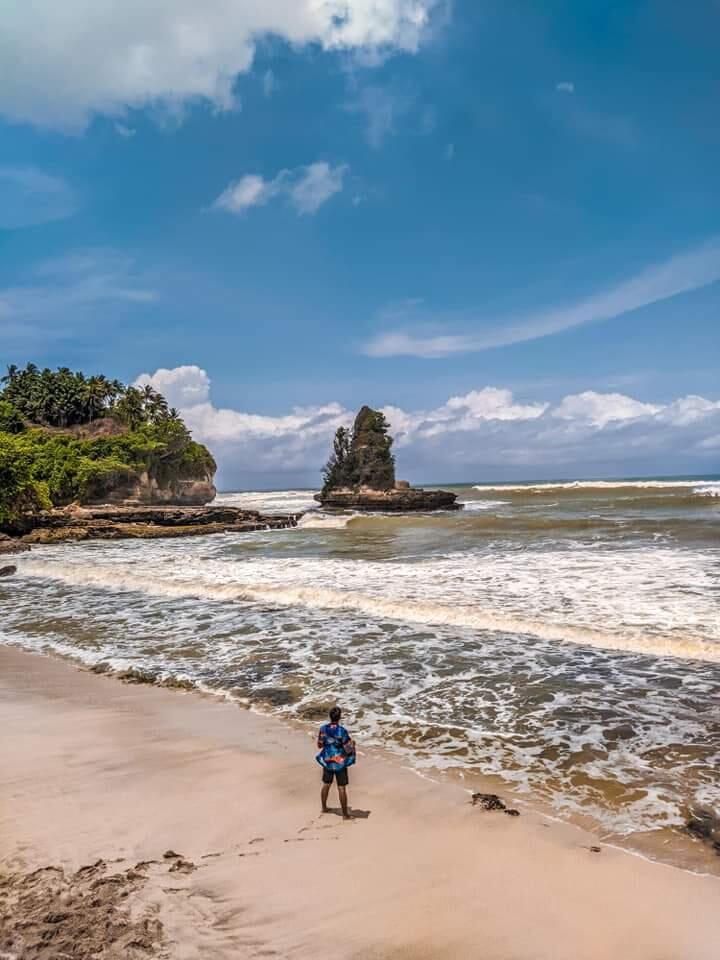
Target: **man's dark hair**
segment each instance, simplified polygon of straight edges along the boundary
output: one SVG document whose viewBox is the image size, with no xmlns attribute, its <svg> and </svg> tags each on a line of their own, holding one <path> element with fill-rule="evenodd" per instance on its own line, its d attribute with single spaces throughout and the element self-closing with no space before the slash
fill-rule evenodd
<svg viewBox="0 0 720 960">
<path fill-rule="evenodd" d="M 335 705 L 329 712 L 329 716 L 332 723 L 338 723 L 341 717 L 341 709 Z"/>
</svg>

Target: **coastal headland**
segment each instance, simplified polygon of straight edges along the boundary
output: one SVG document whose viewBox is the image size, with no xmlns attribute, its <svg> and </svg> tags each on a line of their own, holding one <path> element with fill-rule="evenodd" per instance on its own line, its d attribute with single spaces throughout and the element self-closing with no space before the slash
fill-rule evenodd
<svg viewBox="0 0 720 960">
<path fill-rule="evenodd" d="M 89 960 L 101 946 L 108 960 L 154 956 L 180 960 L 270 957 L 342 960 L 453 960 L 476 957 L 521 960 L 714 960 L 720 935 L 720 881 L 651 862 L 606 845 L 588 833 L 522 808 L 519 818 L 471 804 L 468 793 L 456 785 L 428 781 L 381 758 L 363 754 L 352 771 L 350 797 L 358 819 L 350 823 L 318 812 L 319 776 L 310 732 L 199 694 L 122 683 L 78 669 L 63 661 L 3 647 L 0 651 L 0 764 L 0 952 L 14 960 Z"/>
</svg>

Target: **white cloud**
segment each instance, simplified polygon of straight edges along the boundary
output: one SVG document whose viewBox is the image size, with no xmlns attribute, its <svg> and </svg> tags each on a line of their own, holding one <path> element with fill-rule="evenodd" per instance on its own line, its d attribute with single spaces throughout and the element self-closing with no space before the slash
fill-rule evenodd
<svg viewBox="0 0 720 960">
<path fill-rule="evenodd" d="M 300 214 L 311 214 L 316 212 L 318 208 L 334 195 L 342 190 L 344 176 L 348 168 L 347 165 L 332 167 L 324 162 L 318 162 L 305 167 L 303 173 L 289 188 L 290 201 Z"/>
<path fill-rule="evenodd" d="M 526 476 L 588 474 L 600 466 L 611 473 L 628 475 L 657 472 L 708 472 L 714 466 L 720 427 L 720 402 L 698 397 L 684 397 L 667 404 L 651 403 L 617 393 L 588 392 L 566 397 L 555 405 L 541 399 L 520 401 L 507 389 L 488 386 L 449 398 L 443 405 L 425 410 L 406 410 L 390 404 L 383 407 L 394 434 L 399 475 L 416 480 L 459 480 L 482 476 L 487 470 Z M 337 426 L 350 424 L 355 413 L 333 402 L 270 416 L 213 406 L 207 372 L 193 365 L 141 375 L 136 383 L 151 383 L 179 408 L 196 438 L 210 445 L 220 465 L 220 484 L 226 487 L 251 487 L 259 481 L 280 485 L 289 482 L 316 483 Z"/>
<path fill-rule="evenodd" d="M 250 207 L 264 204 L 277 193 L 276 181 L 265 181 L 262 176 L 255 174 L 247 174 L 229 185 L 214 202 L 214 207 L 234 213 L 241 213 Z"/>
<path fill-rule="evenodd" d="M 139 387 L 149 385 L 162 394 L 171 406 L 186 408 L 205 403 L 209 399 L 210 379 L 206 371 L 195 365 L 184 365 L 173 369 L 159 368 L 154 374 L 142 373 L 136 379 L 133 385 Z"/>
<path fill-rule="evenodd" d="M 563 93 L 573 94 L 575 91 L 575 86 L 573 82 L 567 81 L 562 81 L 556 84 L 556 91 Z"/>
<path fill-rule="evenodd" d="M 74 214 L 77 208 L 77 201 L 74 191 L 65 180 L 47 174 L 33 166 L 13 167 L 0 167 L 0 229 L 8 230 L 31 226 L 66 218 Z"/>
<path fill-rule="evenodd" d="M 364 345 L 363 352 L 371 357 L 385 357 L 403 355 L 433 359 L 460 353 L 475 352 L 536 339 L 589 323 L 612 319 L 657 302 L 704 287 L 720 280 L 720 239 L 716 238 L 706 245 L 647 268 L 632 278 L 575 304 L 511 319 L 500 325 L 492 325 L 480 332 L 434 333 L 415 332 L 406 329 L 392 330 L 379 334 Z"/>
<path fill-rule="evenodd" d="M 234 78 L 252 67 L 256 42 L 264 36 L 278 37 L 296 47 L 316 44 L 325 50 L 368 52 L 416 51 L 429 24 L 430 14 L 438 0 L 206 0 L 201 4 L 193 0 L 62 0 L 36 0 L 32 3 L 16 3 L 4 11 L 0 42 L 0 62 L 3 66 L 3 81 L 0 90 L 0 113 L 8 118 L 68 130 L 82 130 L 94 113 L 121 116 L 127 108 L 162 103 L 172 107 L 201 99 L 221 111 L 234 107 Z"/>
<path fill-rule="evenodd" d="M 566 420 L 586 420 L 594 426 L 603 427 L 613 421 L 623 421 L 653 415 L 660 411 L 662 407 L 654 404 L 644 403 L 618 393 L 602 394 L 592 391 L 585 392 L 565 397 L 562 402 L 552 409 L 552 416 Z"/>
<path fill-rule="evenodd" d="M 299 214 L 314 214 L 331 197 L 342 190 L 344 176 L 348 169 L 347 165 L 332 166 L 321 161 L 293 170 L 283 170 L 270 180 L 265 180 L 261 175 L 247 174 L 229 185 L 214 202 L 213 207 L 239 215 L 252 207 L 265 204 L 277 196 L 284 195 Z"/>
</svg>

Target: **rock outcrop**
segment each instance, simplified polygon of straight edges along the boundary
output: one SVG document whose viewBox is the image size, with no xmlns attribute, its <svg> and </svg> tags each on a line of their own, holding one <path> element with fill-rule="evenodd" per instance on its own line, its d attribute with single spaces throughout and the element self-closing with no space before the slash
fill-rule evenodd
<svg viewBox="0 0 720 960">
<path fill-rule="evenodd" d="M 391 451 L 393 442 L 387 421 L 382 413 L 364 405 L 357 415 L 351 432 L 340 426 L 335 435 L 332 454 L 325 467 L 323 490 L 314 498 L 325 508 L 389 512 L 418 512 L 461 509 L 456 494 L 448 491 L 414 488 L 406 481 L 397 481 L 395 477 L 395 461 Z"/>
<path fill-rule="evenodd" d="M 315 499 L 325 508 L 344 509 L 359 511 L 386 512 L 423 512 L 441 510 L 454 510 L 461 509 L 461 505 L 457 503 L 457 495 L 448 491 L 413 488 L 408 485 L 390 490 L 374 490 L 364 487 L 358 490 L 338 489 L 315 495 Z"/>
<path fill-rule="evenodd" d="M 249 511 L 231 507 L 133 506 L 73 506 L 41 512 L 23 518 L 23 528 L 17 530 L 17 539 L 4 538 L 0 544 L 9 543 L 15 548 L 12 552 L 28 549 L 28 544 L 44 544 L 95 539 L 111 540 L 133 538 L 152 539 L 164 537 L 179 537 L 228 532 L 244 532 L 267 529 L 279 529 L 297 526 L 298 515 L 264 515 L 256 511 Z"/>
<path fill-rule="evenodd" d="M 150 476 L 147 471 L 143 471 L 140 475 L 129 482 L 107 492 L 104 498 L 107 502 L 119 504 L 133 505 L 137 504 L 158 505 L 202 506 L 211 503 L 217 492 L 213 482 L 213 475 L 208 472 L 193 479 L 169 478 L 163 485 L 154 477 Z"/>
<path fill-rule="evenodd" d="M 0 555 L 6 555 L 15 554 L 29 550 L 29 547 L 24 543 L 16 539 L 11 538 L 5 534 L 0 533 Z"/>
</svg>

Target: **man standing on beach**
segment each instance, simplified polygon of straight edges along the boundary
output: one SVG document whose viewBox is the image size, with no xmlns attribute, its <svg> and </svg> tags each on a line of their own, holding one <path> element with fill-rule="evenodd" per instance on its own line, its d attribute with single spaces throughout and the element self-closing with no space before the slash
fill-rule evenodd
<svg viewBox="0 0 720 960">
<path fill-rule="evenodd" d="M 331 709 L 329 714 L 330 722 L 321 727 L 318 737 L 318 748 L 321 752 L 315 757 L 323 768 L 321 798 L 322 813 L 328 812 L 327 800 L 332 782 L 336 780 L 343 818 L 347 820 L 351 819 L 347 797 L 348 769 L 355 761 L 355 745 L 347 730 L 340 725 L 341 711 L 337 706 Z"/>
</svg>

